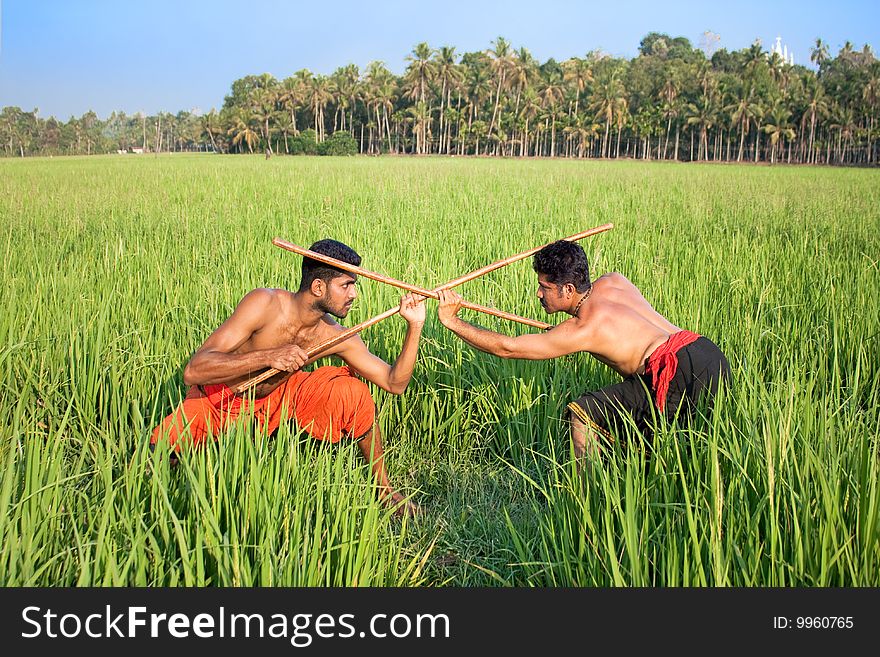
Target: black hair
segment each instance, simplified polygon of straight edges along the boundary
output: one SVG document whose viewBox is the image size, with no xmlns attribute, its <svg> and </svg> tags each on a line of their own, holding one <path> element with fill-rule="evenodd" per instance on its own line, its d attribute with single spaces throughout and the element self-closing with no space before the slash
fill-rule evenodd
<svg viewBox="0 0 880 657">
<path fill-rule="evenodd" d="M 347 273 L 343 270 L 304 256 L 302 263 L 302 275 L 299 290 L 303 291 L 309 289 L 314 280 L 320 279 L 328 283 L 332 279 Z M 340 242 L 330 239 L 323 239 L 312 244 L 308 250 L 328 256 L 355 266 L 359 266 L 362 258 L 350 247 Z"/>
<path fill-rule="evenodd" d="M 535 272 L 547 276 L 548 281 L 559 286 L 571 283 L 580 294 L 586 291 L 591 287 L 587 257 L 582 247 L 576 243 L 560 240 L 544 247 L 534 256 L 533 267 Z"/>
</svg>

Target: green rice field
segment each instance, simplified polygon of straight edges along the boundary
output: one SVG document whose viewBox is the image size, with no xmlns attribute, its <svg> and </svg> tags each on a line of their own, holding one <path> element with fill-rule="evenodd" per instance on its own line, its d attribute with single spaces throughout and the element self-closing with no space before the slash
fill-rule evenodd
<svg viewBox="0 0 880 657">
<path fill-rule="evenodd" d="M 851 587 L 880 585 L 880 174 L 877 170 L 627 162 L 418 158 L 326 158 L 193 155 L 129 156 L 0 160 L 0 283 L 0 584 L 7 586 L 639 586 Z M 377 502 L 367 467 L 355 445 L 321 446 L 289 425 L 268 439 L 241 423 L 205 449 L 185 451 L 177 468 L 147 446 L 150 431 L 186 394 L 181 372 L 189 356 L 252 287 L 297 287 L 301 259 L 270 244 L 276 236 L 303 246 L 329 236 L 359 250 L 365 268 L 429 288 L 504 257 L 609 221 L 615 229 L 583 241 L 594 275 L 620 270 L 674 324 L 702 333 L 720 345 L 730 360 L 733 383 L 721 392 L 714 415 L 687 428 L 663 425 L 650 445 L 631 437 L 584 477 L 574 468 L 562 411 L 572 398 L 619 378 L 585 353 L 544 362 L 506 361 L 470 349 L 439 324 L 432 300 L 412 384 L 401 397 L 375 390 L 391 481 L 425 509 L 416 520 L 399 520 Z M 536 280 L 528 259 L 461 286 L 466 299 L 550 322 L 535 298 Z M 345 323 L 351 326 L 398 303 L 400 291 L 362 278 L 359 299 Z M 398 354 L 406 322 L 394 316 L 362 334 L 371 351 L 391 362 Z M 463 310 L 464 319 L 510 334 L 532 329 Z"/>
</svg>

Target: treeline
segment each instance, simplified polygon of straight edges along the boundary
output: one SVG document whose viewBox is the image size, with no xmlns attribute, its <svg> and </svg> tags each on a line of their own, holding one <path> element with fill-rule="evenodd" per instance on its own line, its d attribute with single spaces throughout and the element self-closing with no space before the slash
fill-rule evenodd
<svg viewBox="0 0 880 657">
<path fill-rule="evenodd" d="M 303 69 L 280 81 L 269 74 L 247 76 L 233 82 L 221 110 L 199 115 L 185 111 L 148 116 L 115 112 L 102 121 L 91 111 L 63 122 L 7 106 L 0 112 L 0 141 L 6 156 L 104 153 L 137 149 L 146 152 L 185 151 L 348 154 L 392 153 L 587 158 L 631 158 L 697 161 L 752 161 L 839 164 L 876 164 L 878 157 L 877 115 L 880 104 L 880 64 L 867 44 L 860 52 L 847 42 L 834 58 L 820 38 L 812 49 L 811 59 L 817 70 L 787 63 L 778 53 L 765 51 L 759 42 L 739 51 L 719 50 L 709 57 L 685 38 L 650 32 L 640 43 L 639 54 L 632 61 L 592 52 L 581 58 L 538 63 L 526 48 L 515 49 L 501 36 L 486 51 L 457 54 L 454 47 L 431 48 L 425 42 L 414 46 L 403 76 L 396 76 L 381 62 L 372 62 L 362 72 L 352 63 L 325 77 Z"/>
</svg>

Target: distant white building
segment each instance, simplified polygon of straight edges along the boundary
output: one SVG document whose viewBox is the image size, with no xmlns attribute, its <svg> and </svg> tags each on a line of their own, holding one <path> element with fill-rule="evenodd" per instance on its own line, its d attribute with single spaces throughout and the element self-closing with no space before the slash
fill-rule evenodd
<svg viewBox="0 0 880 657">
<path fill-rule="evenodd" d="M 780 36 L 777 36 L 773 47 L 771 48 L 771 52 L 778 54 L 780 56 L 784 63 L 794 66 L 794 59 L 793 52 L 789 52 L 787 45 L 783 45 Z"/>
</svg>

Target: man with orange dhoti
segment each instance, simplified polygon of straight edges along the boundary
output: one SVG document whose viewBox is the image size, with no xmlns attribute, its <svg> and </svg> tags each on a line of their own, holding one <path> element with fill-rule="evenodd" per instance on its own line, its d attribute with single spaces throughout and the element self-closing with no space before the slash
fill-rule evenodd
<svg viewBox="0 0 880 657">
<path fill-rule="evenodd" d="M 357 295 L 357 276 L 305 257 L 298 291 L 258 288 L 245 295 L 229 318 L 209 336 L 184 368 L 184 383 L 190 387 L 184 401 L 151 434 L 151 448 L 164 443 L 174 452 L 184 440 L 198 444 L 222 431 L 242 414 L 252 415 L 267 434 L 274 432 L 284 418 L 294 419 L 299 427 L 316 439 L 335 443 L 343 439 L 355 440 L 375 476 L 383 501 L 399 510 L 412 513 L 418 509 L 391 486 L 384 466 L 384 451 L 376 419 L 376 410 L 367 385 L 356 374 L 393 394 L 402 394 L 411 379 L 425 316 L 423 297 L 412 293 L 401 297 L 400 314 L 409 324 L 400 353 L 392 365 L 372 354 L 357 334 L 321 353 L 319 357 L 338 356 L 347 366 L 324 366 L 310 372 L 303 369 L 313 362 L 305 351 L 341 333 L 345 329 L 330 317 L 345 318 Z M 309 250 L 358 266 L 362 259 L 352 248 L 333 240 L 322 240 L 312 245 Z M 243 394 L 234 392 L 239 385 L 269 367 L 280 372 Z"/>
</svg>

